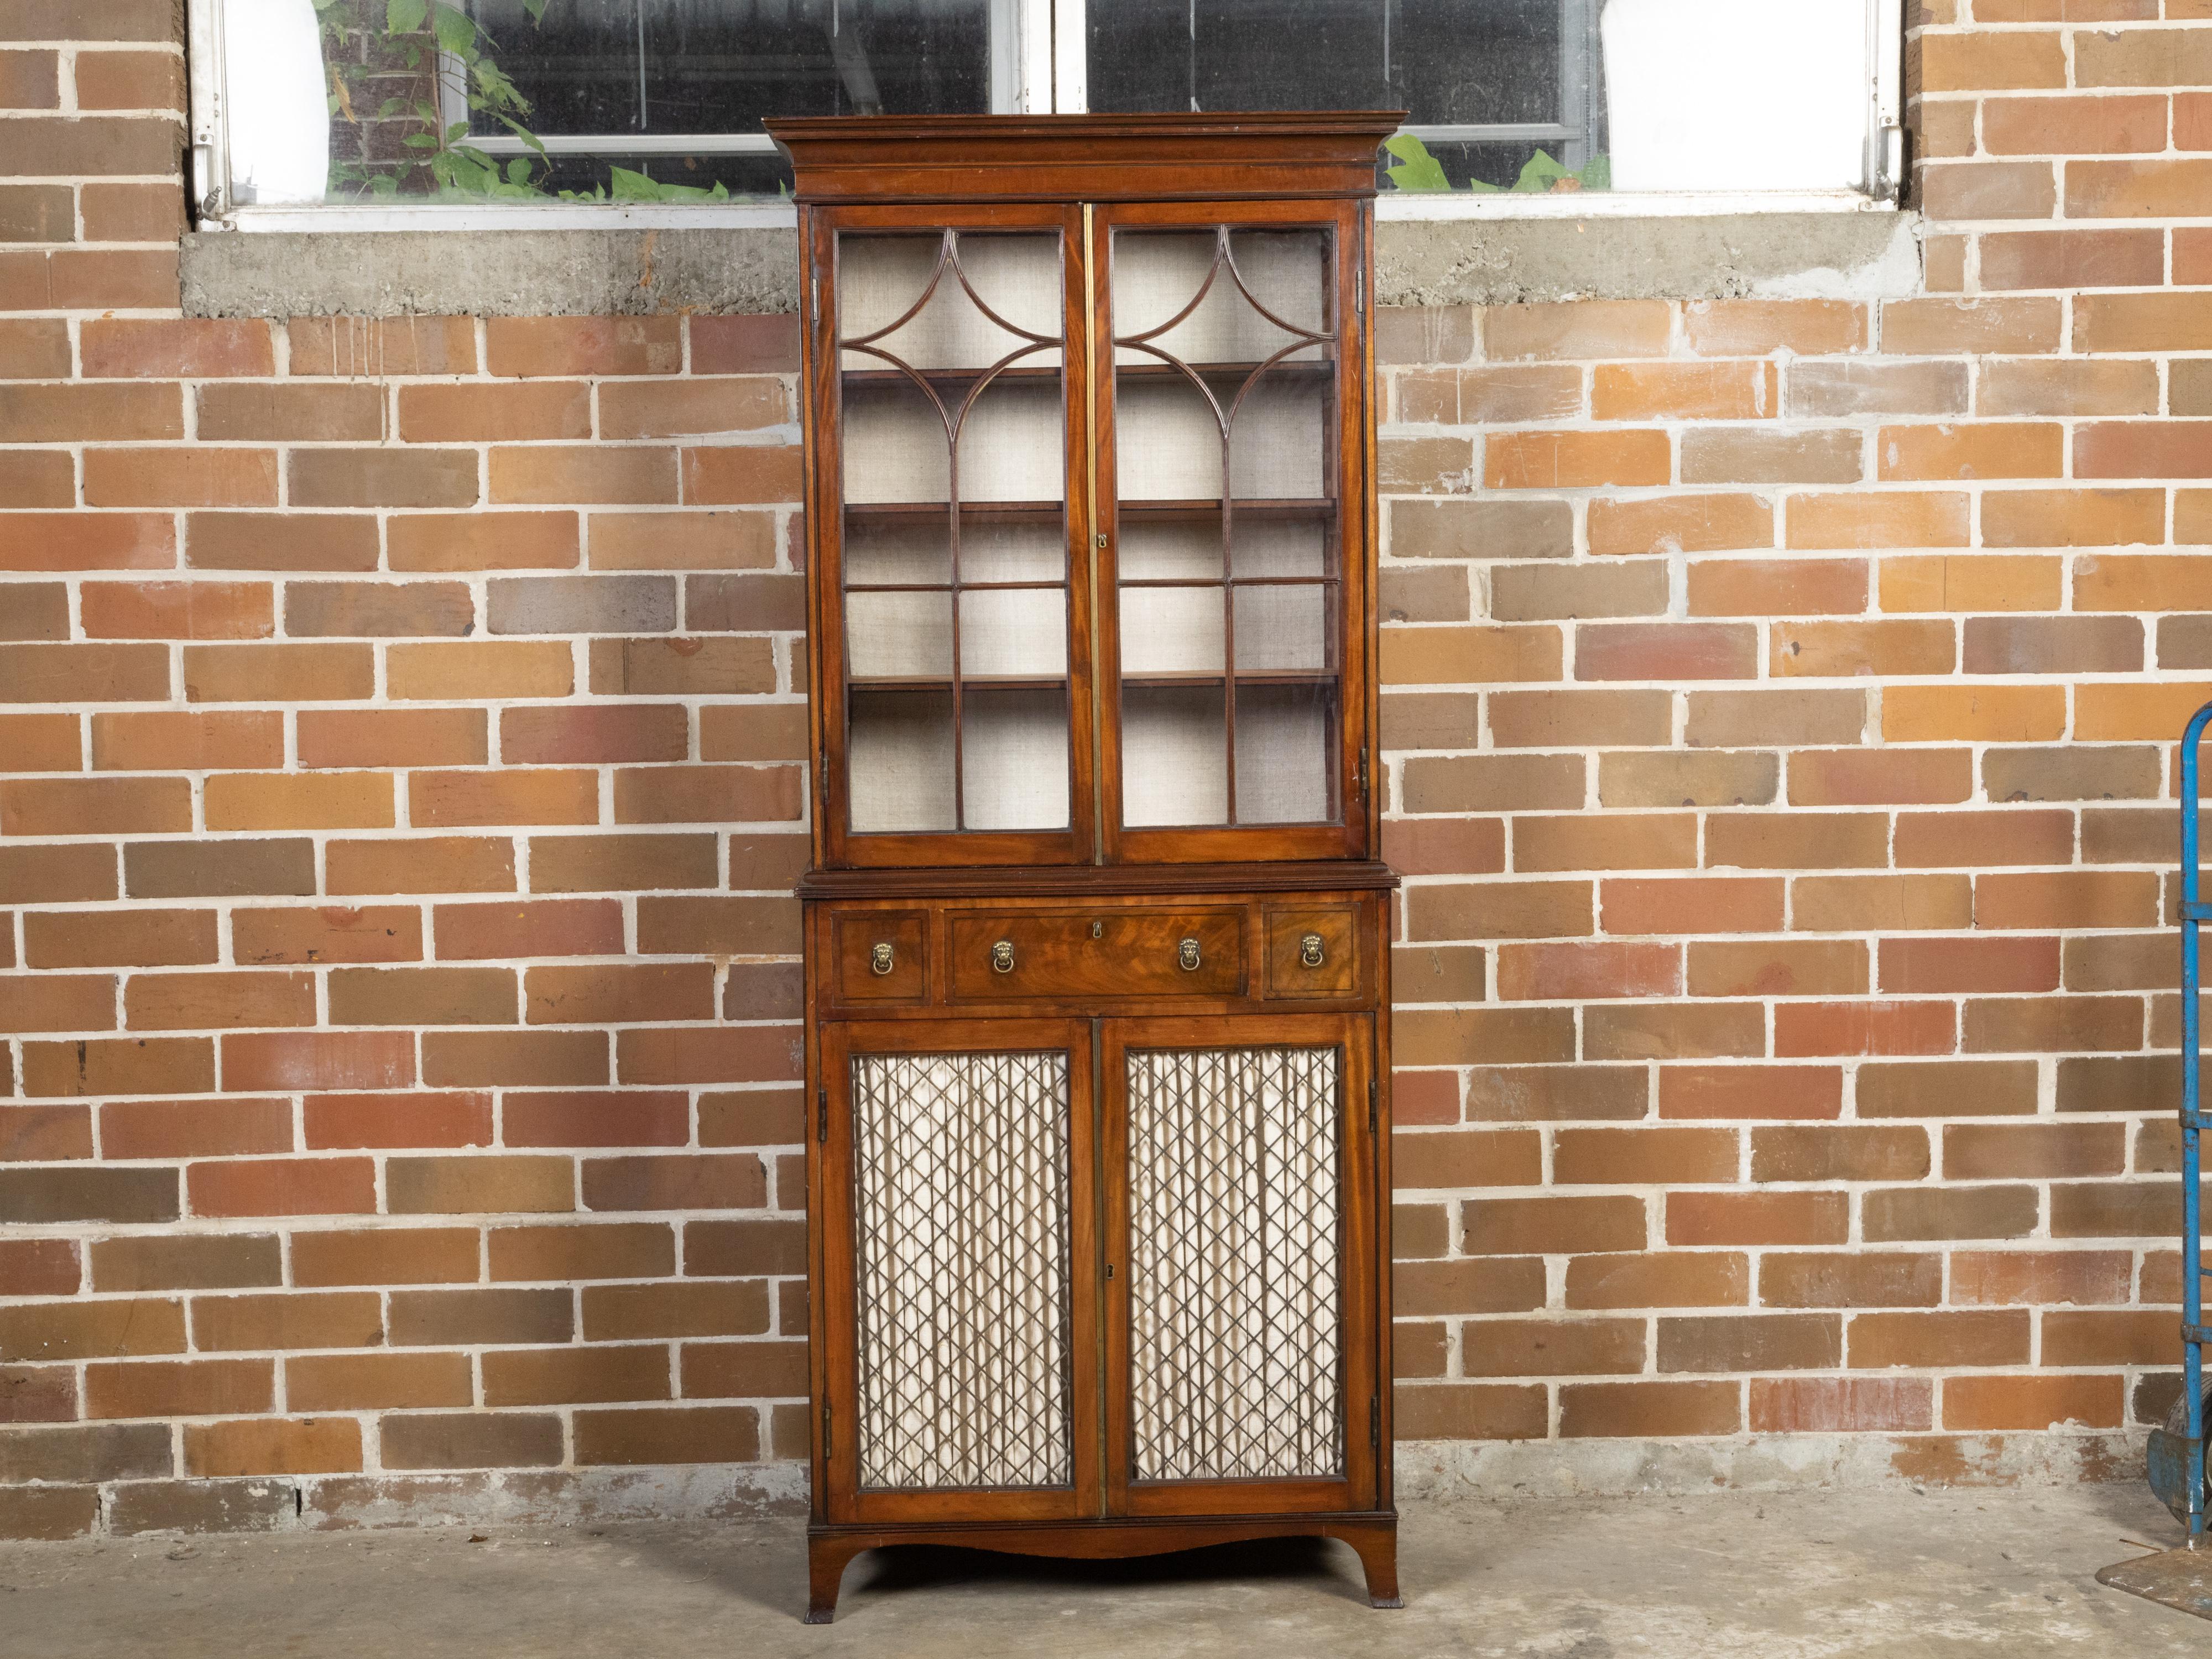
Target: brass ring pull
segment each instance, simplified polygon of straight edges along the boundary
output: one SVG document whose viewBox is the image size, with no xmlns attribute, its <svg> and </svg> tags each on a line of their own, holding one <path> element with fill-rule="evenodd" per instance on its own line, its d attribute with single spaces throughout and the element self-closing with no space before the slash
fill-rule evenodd
<svg viewBox="0 0 2212 1659">
<path fill-rule="evenodd" d="M 1299 943 L 1299 962 L 1306 968 L 1312 969 L 1322 966 L 1324 960 L 1324 941 L 1320 934 L 1309 933 L 1302 937 Z"/>
<path fill-rule="evenodd" d="M 1201 952 L 1199 940 L 1194 938 L 1185 938 L 1180 942 L 1177 951 L 1177 958 L 1180 967 L 1185 971 L 1194 971 L 1200 968 L 1201 962 Z"/>
<path fill-rule="evenodd" d="M 1002 974 L 1011 973 L 1015 967 L 1014 947 L 1010 941 L 1002 940 L 991 946 L 991 963 L 994 971 Z"/>
<path fill-rule="evenodd" d="M 878 976 L 888 975 L 893 972 L 895 965 L 894 947 L 890 942 L 878 942 L 872 946 L 870 960 L 871 972 Z"/>
</svg>

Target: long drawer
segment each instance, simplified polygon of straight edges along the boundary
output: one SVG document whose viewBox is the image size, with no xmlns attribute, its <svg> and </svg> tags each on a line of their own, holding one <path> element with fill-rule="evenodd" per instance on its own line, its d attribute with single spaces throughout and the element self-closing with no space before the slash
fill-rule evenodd
<svg viewBox="0 0 2212 1659">
<path fill-rule="evenodd" d="M 949 957 L 951 1000 L 969 1003 L 1032 999 L 1202 996 L 1236 996 L 1246 992 L 1245 914 L 1242 908 L 1099 912 L 983 912 L 950 917 Z"/>
<path fill-rule="evenodd" d="M 898 1007 L 1036 1012 L 1048 1003 L 1074 1012 L 1091 1006 L 1185 1005 L 1196 1007 L 1267 1003 L 1346 1006 L 1376 994 L 1380 895 L 1342 892 L 1120 900 L 1103 902 L 969 901 L 823 904 L 815 920 L 820 992 L 827 1007 L 896 1012 Z"/>
</svg>

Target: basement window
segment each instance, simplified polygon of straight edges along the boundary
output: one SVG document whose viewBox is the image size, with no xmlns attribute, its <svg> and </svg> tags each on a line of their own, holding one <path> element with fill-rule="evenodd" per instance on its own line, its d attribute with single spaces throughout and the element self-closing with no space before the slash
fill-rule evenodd
<svg viewBox="0 0 2212 1659">
<path fill-rule="evenodd" d="M 1377 167 L 1385 216 L 1413 218 L 1888 206 L 1899 176 L 1902 0 L 191 0 L 195 188 L 204 223 L 246 228 L 421 228 L 435 223 L 787 222 L 788 171 L 759 124 L 769 116 L 1402 107 L 1412 116 Z"/>
</svg>

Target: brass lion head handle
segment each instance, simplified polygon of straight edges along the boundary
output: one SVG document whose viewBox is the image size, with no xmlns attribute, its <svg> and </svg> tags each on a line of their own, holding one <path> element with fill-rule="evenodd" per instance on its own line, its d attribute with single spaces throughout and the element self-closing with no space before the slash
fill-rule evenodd
<svg viewBox="0 0 2212 1659">
<path fill-rule="evenodd" d="M 878 942 L 872 947 L 870 957 L 871 972 L 877 976 L 889 975 L 894 971 L 895 964 L 894 947 L 890 942 Z"/>
<path fill-rule="evenodd" d="M 1177 951 L 1178 963 L 1183 971 L 1196 971 L 1201 964 L 1201 951 L 1200 942 L 1195 937 L 1187 937 L 1180 941 Z"/>
<path fill-rule="evenodd" d="M 1301 936 L 1298 957 L 1301 964 L 1309 969 L 1319 968 L 1324 963 L 1324 942 L 1321 934 L 1310 933 Z"/>
<path fill-rule="evenodd" d="M 1012 973 L 1015 965 L 1014 947 L 1011 941 L 1002 940 L 992 945 L 990 954 L 992 967 L 995 972 L 1002 974 Z"/>
</svg>

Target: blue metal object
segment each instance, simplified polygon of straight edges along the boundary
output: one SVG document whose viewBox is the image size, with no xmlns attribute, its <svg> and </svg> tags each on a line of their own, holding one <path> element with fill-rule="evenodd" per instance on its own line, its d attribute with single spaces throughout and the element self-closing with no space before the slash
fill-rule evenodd
<svg viewBox="0 0 2212 1659">
<path fill-rule="evenodd" d="M 2212 1336 L 2204 1322 L 2200 1182 L 2200 1137 L 2205 1123 L 2200 1097 L 2200 928 L 2212 910 L 2199 896 L 2199 749 L 2208 725 L 2212 725 L 2212 702 L 2193 715 L 2184 734 L 2180 763 L 2181 848 L 2182 1100 L 2180 1107 L 2182 1214 L 2183 1376 L 2182 1436 L 2154 1430 L 2148 1455 L 2151 1485 L 2186 1523 L 2190 1548 L 2201 1547 L 2206 1534 L 2206 1461 L 2203 1385 L 2205 1346 Z"/>
</svg>

